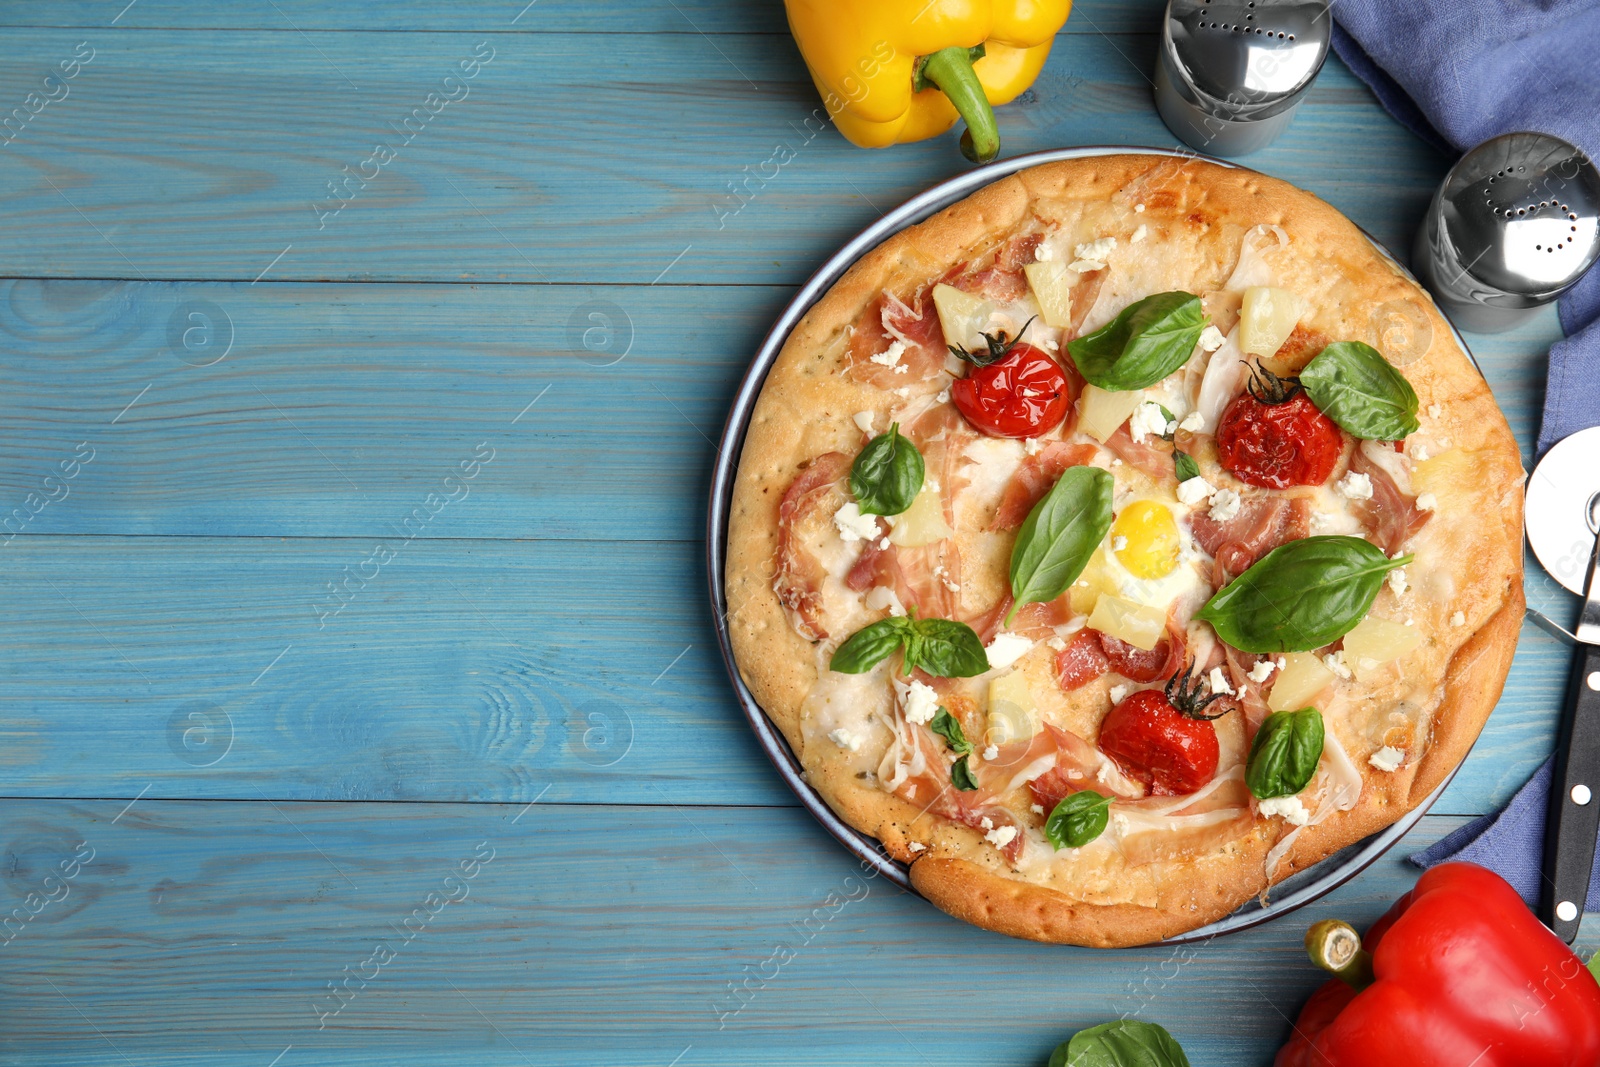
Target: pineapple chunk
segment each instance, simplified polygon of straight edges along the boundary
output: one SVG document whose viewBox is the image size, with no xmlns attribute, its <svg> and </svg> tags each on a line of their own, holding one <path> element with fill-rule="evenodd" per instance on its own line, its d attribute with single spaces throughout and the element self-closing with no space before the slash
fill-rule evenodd
<svg viewBox="0 0 1600 1067">
<path fill-rule="evenodd" d="M 995 679 L 990 683 L 985 743 L 989 745 L 1001 745 L 1030 738 L 1037 731 L 1038 713 L 1025 675 L 1020 671 L 1013 671 Z"/>
<path fill-rule="evenodd" d="M 1102 443 L 1109 439 L 1122 424 L 1126 422 L 1143 399 L 1143 391 L 1108 391 L 1090 384 L 1085 384 L 1079 403 L 1079 418 L 1078 429 Z"/>
<path fill-rule="evenodd" d="M 1412 470 L 1412 489 L 1419 496 L 1432 493 L 1441 508 L 1455 510 L 1464 506 L 1470 507 L 1475 486 L 1484 484 L 1484 460 L 1477 451 L 1452 448 L 1415 464 Z"/>
<path fill-rule="evenodd" d="M 1077 581 L 1069 589 L 1069 603 L 1074 614 L 1087 616 L 1093 612 L 1101 595 L 1105 593 L 1115 593 L 1121 588 L 1113 576 L 1110 562 L 1105 549 L 1101 548 L 1094 554 Z"/>
<path fill-rule="evenodd" d="M 1293 292 L 1273 287 L 1257 286 L 1247 288 L 1244 293 L 1239 330 L 1239 341 L 1242 351 L 1249 355 L 1273 356 L 1292 332 L 1300 317 L 1299 301 Z"/>
<path fill-rule="evenodd" d="M 1071 290 L 1078 274 L 1059 261 L 1045 261 L 1026 265 L 1023 269 L 1032 292 L 1040 308 L 1044 324 L 1056 328 L 1065 328 L 1070 325 L 1072 311 Z"/>
<path fill-rule="evenodd" d="M 1087 625 L 1146 651 L 1154 649 L 1166 631 L 1166 614 L 1164 610 L 1147 606 L 1107 592 L 1099 597 Z"/>
<path fill-rule="evenodd" d="M 1367 681 L 1376 676 L 1383 665 L 1407 655 L 1421 643 L 1422 634 L 1414 627 L 1369 615 L 1344 637 L 1344 660 L 1360 680 Z"/>
<path fill-rule="evenodd" d="M 1315 700 L 1334 679 L 1335 675 L 1313 652 L 1295 652 L 1285 656 L 1285 665 L 1278 673 L 1267 696 L 1268 707 L 1273 711 L 1291 711 L 1315 705 Z"/>
<path fill-rule="evenodd" d="M 984 344 L 981 334 L 990 328 L 990 319 L 997 308 L 989 301 L 946 284 L 939 284 L 934 287 L 932 295 L 946 344 L 965 349 L 982 348 Z"/>
<path fill-rule="evenodd" d="M 925 480 L 922 488 L 907 511 L 898 516 L 887 518 L 893 529 L 889 536 L 890 543 L 904 547 L 916 547 L 933 543 L 952 536 L 954 532 L 945 520 L 941 493 Z"/>
</svg>

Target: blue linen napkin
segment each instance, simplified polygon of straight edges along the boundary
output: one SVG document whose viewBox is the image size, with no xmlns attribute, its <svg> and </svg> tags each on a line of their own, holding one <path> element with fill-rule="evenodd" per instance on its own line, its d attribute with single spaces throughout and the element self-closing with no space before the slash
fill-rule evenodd
<svg viewBox="0 0 1600 1067">
<path fill-rule="evenodd" d="M 1435 146 L 1461 152 L 1502 133 L 1529 129 L 1563 137 L 1600 163 L 1600 79 L 1593 71 L 1600 37 L 1600 4 L 1587 0 L 1339 0 L 1334 5 L 1333 48 L 1357 76 L 1368 84 L 1391 115 Z M 1561 437 L 1600 422 L 1600 268 L 1589 272 L 1560 302 L 1560 320 L 1567 337 L 1552 347 L 1546 400 L 1537 450 L 1540 454 Z"/>
<path fill-rule="evenodd" d="M 1339 0 L 1334 6 L 1333 47 L 1351 70 L 1369 86 L 1392 116 L 1435 146 L 1457 154 L 1501 133 L 1530 129 L 1563 137 L 1600 162 L 1600 79 L 1593 70 L 1600 36 L 1600 5 L 1593 0 Z M 1544 831 L 1553 766 L 1548 760 L 1502 812 L 1473 821 L 1410 859 L 1424 868 L 1453 859 L 1474 861 L 1499 872 L 1532 904 L 1539 895 Z M 1566 338 L 1552 346 L 1538 454 L 1572 432 L 1600 424 L 1600 270 L 1593 269 L 1560 301 L 1560 319 Z M 1587 910 L 1600 910 L 1600 859 L 1588 887 Z"/>
<path fill-rule="evenodd" d="M 1542 852 L 1549 794 L 1553 773 L 1553 762 L 1548 759 L 1501 813 L 1483 817 L 1461 827 L 1423 851 L 1409 857 L 1412 863 L 1425 869 L 1449 861 L 1469 861 L 1494 870 L 1508 881 L 1529 905 L 1537 904 L 1541 889 Z M 1586 911 L 1600 911 L 1600 854 L 1590 876 L 1586 905 Z"/>
</svg>

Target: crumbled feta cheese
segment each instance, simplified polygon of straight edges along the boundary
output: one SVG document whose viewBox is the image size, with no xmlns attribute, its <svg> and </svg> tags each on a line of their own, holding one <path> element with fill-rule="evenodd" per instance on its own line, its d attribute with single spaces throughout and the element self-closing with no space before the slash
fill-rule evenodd
<svg viewBox="0 0 1600 1067">
<path fill-rule="evenodd" d="M 1280 656 L 1276 661 L 1276 666 L 1279 671 L 1286 669 L 1287 663 L 1286 659 Z"/>
<path fill-rule="evenodd" d="M 1437 510 L 1438 501 L 1436 495 L 1430 492 L 1425 492 L 1416 498 L 1416 506 L 1419 510 L 1426 511 L 1433 511 Z"/>
<path fill-rule="evenodd" d="M 1352 672 L 1344 662 L 1341 653 L 1331 653 L 1324 656 L 1323 661 L 1325 666 L 1339 678 L 1348 680 L 1353 677 Z"/>
<path fill-rule="evenodd" d="M 983 749 L 982 758 L 986 760 L 993 760 L 998 758 L 999 752 L 998 746 L 992 744 Z"/>
<path fill-rule="evenodd" d="M 1224 335 L 1214 324 L 1208 324 L 1199 337 L 1198 344 L 1201 350 L 1208 353 L 1214 352 L 1222 347 L 1226 340 Z"/>
<path fill-rule="evenodd" d="M 1196 506 L 1207 500 L 1216 492 L 1216 488 L 1203 477 L 1198 475 L 1181 482 L 1177 489 L 1177 496 L 1180 502 L 1190 506 Z"/>
<path fill-rule="evenodd" d="M 905 343 L 895 339 L 884 352 L 869 356 L 871 362 L 887 367 L 894 367 L 898 365 L 902 356 L 906 350 Z"/>
<path fill-rule="evenodd" d="M 1128 686 L 1119 684 L 1111 687 L 1109 691 L 1109 695 L 1111 700 L 1114 705 L 1120 703 L 1127 694 L 1129 690 Z"/>
<path fill-rule="evenodd" d="M 841 748 L 854 752 L 860 749 L 862 742 L 861 738 L 852 734 L 847 730 L 840 728 L 832 731 L 828 734 L 828 738 Z"/>
<path fill-rule="evenodd" d="M 1219 489 L 1210 499 L 1209 517 L 1214 521 L 1223 522 L 1228 521 L 1236 517 L 1239 513 L 1241 500 L 1240 495 L 1235 491 L 1228 489 Z"/>
<path fill-rule="evenodd" d="M 1406 450 L 1409 456 L 1416 462 L 1423 462 L 1429 459 L 1430 454 L 1425 445 L 1418 441 L 1407 442 Z"/>
<path fill-rule="evenodd" d="M 1146 225 L 1140 224 L 1131 236 L 1130 243 L 1139 243 L 1145 240 L 1148 231 Z"/>
<path fill-rule="evenodd" d="M 898 397 L 905 398 L 909 396 L 911 391 L 909 387 L 900 387 L 893 390 Z"/>
<path fill-rule="evenodd" d="M 1120 458 L 1113 457 L 1109 462 L 1109 466 L 1114 468 L 1123 464 Z"/>
<path fill-rule="evenodd" d="M 872 610 L 882 610 L 887 608 L 892 616 L 901 617 L 907 614 L 906 610 L 894 589 L 883 586 L 876 586 L 868 591 L 864 599 L 865 606 Z"/>
<path fill-rule="evenodd" d="M 887 551 L 890 546 L 890 540 L 886 535 L 878 542 L 878 548 L 882 551 Z"/>
<path fill-rule="evenodd" d="M 1135 443 L 1142 443 L 1147 436 L 1162 437 L 1166 431 L 1168 421 L 1160 405 L 1153 401 L 1144 401 L 1137 406 L 1128 421 L 1129 435 Z"/>
<path fill-rule="evenodd" d="M 1143 203 L 1139 203 L 1135 205 L 1134 210 L 1137 213 L 1143 213 L 1145 209 L 1145 205 Z"/>
<path fill-rule="evenodd" d="M 913 841 L 908 843 L 908 850 L 913 853 L 919 853 L 926 850 L 927 846 L 922 843 Z"/>
<path fill-rule="evenodd" d="M 997 848 L 1003 848 L 1015 838 L 1017 833 L 1016 828 L 1008 825 L 991 830 L 985 834 L 985 839 Z"/>
<path fill-rule="evenodd" d="M 1030 456 L 1035 455 L 1041 450 L 1041 446 L 1039 442 L 1036 438 L 1026 438 L 1023 442 L 1024 453 Z"/>
<path fill-rule="evenodd" d="M 1185 416 L 1178 424 L 1178 428 L 1190 432 L 1198 432 L 1203 428 L 1205 423 L 1204 417 L 1199 411 L 1194 411 Z"/>
<path fill-rule="evenodd" d="M 1050 638 L 1046 643 L 1048 647 L 1057 652 L 1064 651 L 1067 646 L 1066 640 L 1058 636 Z"/>
<path fill-rule="evenodd" d="M 1464 612 L 1458 610 L 1450 617 L 1450 625 L 1458 627 L 1465 625 L 1466 619 Z"/>
<path fill-rule="evenodd" d="M 1427 410 L 1430 417 L 1434 419 L 1439 419 L 1442 414 L 1442 409 L 1440 404 L 1436 403 L 1431 403 Z"/>
<path fill-rule="evenodd" d="M 1120 552 L 1127 548 L 1128 540 L 1125 536 L 1118 535 L 1112 538 L 1111 545 L 1114 551 Z"/>
<path fill-rule="evenodd" d="M 1047 241 L 1041 241 L 1035 252 L 1035 262 L 1046 262 L 1054 259 L 1054 251 Z"/>
<path fill-rule="evenodd" d="M 1373 491 L 1372 483 L 1369 476 L 1349 470 L 1335 485 L 1336 492 L 1351 501 L 1372 499 Z"/>
<path fill-rule="evenodd" d="M 993 820 L 988 817 L 982 817 L 980 824 L 982 829 L 986 830 L 990 830 L 994 828 Z"/>
<path fill-rule="evenodd" d="M 1392 746 L 1384 746 L 1370 756 L 1368 762 L 1370 766 L 1385 772 L 1392 772 L 1396 770 L 1404 763 L 1405 752 Z"/>
<path fill-rule="evenodd" d="M 841 506 L 834 514 L 834 521 L 841 539 L 846 542 L 861 540 L 875 540 L 880 534 L 875 516 L 861 514 L 858 503 L 851 501 Z"/>
<path fill-rule="evenodd" d="M 907 374 L 910 368 L 904 364 L 896 364 L 893 369 L 895 374 Z"/>
<path fill-rule="evenodd" d="M 939 392 L 936 396 L 936 401 L 941 404 L 949 402 L 950 398 L 950 393 L 948 389 Z"/>
<path fill-rule="evenodd" d="M 1010 633 L 1001 633 L 995 637 L 986 649 L 989 666 L 994 669 L 1003 669 L 1011 666 L 1025 654 L 1033 645 L 1032 641 L 1018 634 Z"/>
<path fill-rule="evenodd" d="M 911 681 L 905 699 L 905 716 L 908 721 L 915 724 L 925 724 L 932 721 L 939 709 L 939 699 L 935 689 L 919 681 Z"/>
<path fill-rule="evenodd" d="M 1082 272 L 1103 269 L 1106 265 L 1106 258 L 1116 246 L 1116 239 L 1112 237 L 1103 237 L 1091 242 L 1077 245 L 1075 249 L 1076 260 L 1069 266 L 1073 269 Z"/>
<path fill-rule="evenodd" d="M 1306 826 L 1310 820 L 1310 814 L 1298 796 L 1289 796 L 1258 800 L 1259 809 L 1262 815 L 1267 817 L 1280 816 L 1288 823 L 1295 826 Z"/>
<path fill-rule="evenodd" d="M 1264 683 L 1270 677 L 1276 666 L 1271 660 L 1263 659 L 1253 666 L 1248 675 L 1249 679 L 1258 684 Z"/>
<path fill-rule="evenodd" d="M 865 434 L 872 435 L 874 431 L 873 428 L 875 417 L 875 413 L 870 411 L 862 411 L 857 413 L 853 416 L 853 420 L 860 430 Z"/>
<path fill-rule="evenodd" d="M 1396 568 L 1388 573 L 1387 580 L 1393 594 L 1397 597 L 1402 595 L 1407 591 L 1408 585 L 1404 572 L 1404 568 Z"/>
<path fill-rule="evenodd" d="M 1211 669 L 1208 679 L 1212 694 L 1234 695 L 1234 691 L 1223 669 L 1219 666 Z"/>
<path fill-rule="evenodd" d="M 1046 812 L 1043 806 L 1039 804 L 1030 804 L 1030 809 L 1033 813 L 1042 815 Z"/>
</svg>

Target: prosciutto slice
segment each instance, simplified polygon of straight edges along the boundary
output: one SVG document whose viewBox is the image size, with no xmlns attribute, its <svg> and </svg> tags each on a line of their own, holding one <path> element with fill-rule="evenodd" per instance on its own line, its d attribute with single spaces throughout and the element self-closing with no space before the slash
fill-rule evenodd
<svg viewBox="0 0 1600 1067">
<path fill-rule="evenodd" d="M 1175 462 L 1172 445 L 1159 439 L 1140 443 L 1132 440 L 1127 422 L 1124 422 L 1105 443 L 1111 452 L 1126 463 L 1150 475 L 1159 481 L 1176 480 Z"/>
<path fill-rule="evenodd" d="M 885 389 L 897 388 L 934 379 L 944 372 L 947 353 L 939 320 L 925 291 L 919 290 L 911 305 L 890 293 L 883 293 L 866 307 L 854 325 L 847 358 L 847 372 L 853 380 Z M 882 358 L 897 344 L 900 358 L 892 364 L 874 361 L 873 356 Z"/>
<path fill-rule="evenodd" d="M 1024 459 L 1004 489 L 995 517 L 990 526 L 990 530 L 1001 531 L 1020 527 L 1030 512 L 1070 467 L 1090 464 L 1099 453 L 1097 446 L 1085 443 L 1071 444 L 1060 441 L 1052 441 L 1043 445 L 1039 452 Z"/>
<path fill-rule="evenodd" d="M 1070 621 L 1075 615 L 1071 608 L 1069 595 L 1065 594 L 1053 601 L 1028 603 L 1019 610 L 1009 626 L 1003 627 L 1005 616 L 1009 613 L 1014 602 L 1011 594 L 1007 591 L 993 607 L 970 618 L 969 623 L 986 645 L 1003 628 L 1012 632 L 1043 640 L 1053 636 L 1055 627 Z"/>
<path fill-rule="evenodd" d="M 982 791 L 963 791 L 955 789 L 937 739 L 925 726 L 908 723 L 898 710 L 895 717 L 895 737 L 880 764 L 878 777 L 890 793 L 918 806 L 922 812 L 945 818 L 985 834 L 1003 827 L 1010 827 L 1013 832 L 1009 840 L 999 848 L 1009 861 L 1017 862 L 1026 843 L 1025 829 L 1009 810 L 994 802 L 994 795 Z"/>
<path fill-rule="evenodd" d="M 1146 683 L 1168 678 L 1183 668 L 1186 655 L 1186 630 L 1169 615 L 1166 635 L 1150 650 L 1142 650 L 1111 635 L 1087 628 L 1079 632 L 1056 657 L 1057 680 L 1064 691 L 1072 691 L 1111 671 L 1137 683 Z"/>
<path fill-rule="evenodd" d="M 818 456 L 799 472 L 780 501 L 773 587 L 780 602 L 792 615 L 797 631 L 812 641 L 824 640 L 829 636 L 821 624 L 822 609 L 821 592 L 826 573 L 820 561 L 804 548 L 798 527 L 817 518 L 826 505 L 835 502 L 839 483 L 849 470 L 851 459 L 842 453 L 828 452 Z"/>
<path fill-rule="evenodd" d="M 1349 470 L 1370 478 L 1373 490 L 1371 499 L 1353 502 L 1352 510 L 1365 528 L 1369 539 L 1388 555 L 1395 555 L 1428 521 L 1432 513 L 1416 508 L 1416 498 L 1402 490 L 1387 470 L 1369 457 L 1366 446 L 1371 442 L 1364 443 L 1352 453 Z"/>
<path fill-rule="evenodd" d="M 1311 504 L 1305 498 L 1258 494 L 1242 498 L 1237 515 L 1227 520 L 1214 520 L 1207 511 L 1195 511 L 1190 518 L 1191 529 L 1199 545 L 1218 562 L 1218 578 L 1224 580 L 1242 573 L 1268 552 L 1288 541 L 1305 537 L 1309 531 Z"/>
<path fill-rule="evenodd" d="M 995 763 L 1007 766 L 1025 768 L 1033 775 L 1026 781 L 1033 800 L 1048 812 L 1068 794 L 1092 787 L 1104 795 L 1133 799 L 1143 797 L 1146 791 L 1142 784 L 1127 777 L 1109 757 L 1081 737 L 1047 723 L 1029 741 L 1003 746 Z M 1053 753 L 1054 758 L 1043 771 L 1038 771 L 1039 758 Z"/>
</svg>

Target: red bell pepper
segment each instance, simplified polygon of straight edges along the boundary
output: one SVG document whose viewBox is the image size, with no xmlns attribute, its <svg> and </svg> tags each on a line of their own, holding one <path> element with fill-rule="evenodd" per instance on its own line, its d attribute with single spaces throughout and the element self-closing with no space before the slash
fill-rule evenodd
<svg viewBox="0 0 1600 1067">
<path fill-rule="evenodd" d="M 1574 953 L 1536 919 L 1510 886 L 1496 874 L 1470 863 L 1449 863 L 1431 869 L 1370 930 L 1363 943 L 1345 923 L 1317 923 L 1306 937 L 1314 961 L 1339 976 L 1318 989 L 1300 1014 L 1294 1039 L 1279 1052 L 1274 1067 L 1595 1067 L 1600 1064 L 1600 984 Z"/>
</svg>

